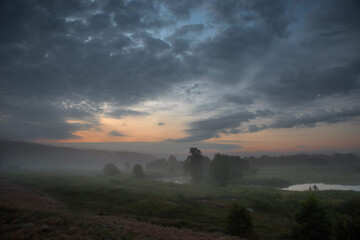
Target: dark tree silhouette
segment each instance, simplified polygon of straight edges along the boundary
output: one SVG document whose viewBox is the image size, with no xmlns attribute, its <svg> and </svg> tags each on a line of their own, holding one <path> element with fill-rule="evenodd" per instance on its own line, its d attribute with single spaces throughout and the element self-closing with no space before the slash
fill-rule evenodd
<svg viewBox="0 0 360 240">
<path fill-rule="evenodd" d="M 238 156 L 232 156 L 224 154 L 216 153 L 218 154 L 215 154 L 214 158 L 210 165 L 210 175 L 212 179 L 219 183 L 224 185 L 225 184 L 229 182 L 232 178 L 237 178 L 242 177 L 245 172 L 249 173 L 251 172 L 251 168 L 249 162 L 245 160 Z"/>
<path fill-rule="evenodd" d="M 201 152 L 199 149 L 192 147 L 191 147 L 189 152 L 190 154 L 187 158 L 184 163 L 184 168 L 185 172 L 189 172 L 191 177 L 192 177 L 193 181 L 198 181 L 202 180 L 204 176 L 203 161 L 203 157 Z"/>
<path fill-rule="evenodd" d="M 145 176 L 143 169 L 143 167 L 139 164 L 135 164 L 133 168 L 133 173 L 136 177 L 141 178 Z"/>
<path fill-rule="evenodd" d="M 105 173 L 109 175 L 119 175 L 121 173 L 119 169 L 116 165 L 112 163 L 110 163 L 106 164 L 103 168 L 104 173 Z"/>
<path fill-rule="evenodd" d="M 168 161 L 165 159 L 158 159 L 151 161 L 145 164 L 145 168 L 148 170 L 157 171 L 167 171 L 168 169 Z"/>
<path fill-rule="evenodd" d="M 295 215 L 295 220 L 297 224 L 294 229 L 294 236 L 296 239 L 309 240 L 326 240 L 330 239 L 331 224 L 325 208 L 322 202 L 311 193 L 308 198 L 304 201 L 301 204 Z"/>
<path fill-rule="evenodd" d="M 360 198 L 353 198 L 355 199 L 347 200 L 344 205 L 346 206 L 342 210 L 343 213 L 346 213 L 346 215 L 338 217 L 338 218 L 335 225 L 334 230 L 335 239 L 342 240 L 356 240 L 360 239 Z"/>
<path fill-rule="evenodd" d="M 212 179 L 221 184 L 224 185 L 231 179 L 229 161 L 228 163 L 227 159 L 223 159 L 220 154 L 216 154 L 214 157 L 214 158 L 210 165 L 210 175 Z"/>
<path fill-rule="evenodd" d="M 227 221 L 227 230 L 229 234 L 234 235 L 241 237 L 245 237 L 252 231 L 253 223 L 252 225 L 252 220 L 249 212 L 246 207 L 235 202 L 236 203 L 233 203 L 228 214 Z"/>
<path fill-rule="evenodd" d="M 170 173 L 175 173 L 177 165 L 178 165 L 178 161 L 174 155 L 170 155 L 168 159 L 168 163 L 169 169 L 168 169 Z"/>
</svg>

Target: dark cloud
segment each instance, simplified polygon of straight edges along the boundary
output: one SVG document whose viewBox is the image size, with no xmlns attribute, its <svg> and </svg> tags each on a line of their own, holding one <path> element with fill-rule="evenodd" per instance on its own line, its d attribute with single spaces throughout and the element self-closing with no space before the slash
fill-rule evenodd
<svg viewBox="0 0 360 240">
<path fill-rule="evenodd" d="M 200 141 L 212 138 L 218 138 L 220 133 L 229 134 L 234 134 L 240 132 L 237 129 L 242 123 L 247 122 L 251 119 L 253 119 L 257 116 L 254 113 L 245 111 L 247 112 L 240 112 L 233 114 L 229 115 L 219 116 L 202 120 L 195 121 L 190 123 L 190 128 L 185 131 L 190 135 L 188 137 L 172 140 L 178 142 L 193 142 Z"/>
<path fill-rule="evenodd" d="M 212 1 L 208 6 L 211 13 L 211 17 L 217 22 L 232 25 L 236 25 L 240 24 L 244 25 L 255 26 L 254 28 L 260 28 L 264 31 L 270 32 L 272 34 L 280 37 L 284 37 L 288 36 L 289 32 L 287 29 L 288 25 L 293 18 L 292 13 L 287 10 L 288 1 L 271 1 L 270 5 L 268 0 L 244 1 L 230 0 L 228 1 Z"/>
<path fill-rule="evenodd" d="M 256 115 L 259 117 L 270 117 L 276 114 L 271 110 L 269 109 L 259 109 L 255 111 Z"/>
<path fill-rule="evenodd" d="M 204 30 L 204 24 L 192 24 L 188 25 L 184 25 L 177 29 L 172 36 L 172 38 L 187 38 L 188 36 L 188 34 L 197 34 L 202 31 Z"/>
<path fill-rule="evenodd" d="M 258 125 L 252 124 L 248 126 L 248 131 L 251 132 L 255 132 L 259 131 L 259 127 L 257 126 Z"/>
<path fill-rule="evenodd" d="M 241 112 L 233 114 L 221 116 L 195 121 L 190 123 L 190 128 L 185 131 L 190 135 L 184 138 L 171 140 L 177 142 L 195 142 L 219 137 L 219 134 L 236 134 L 244 131 L 239 129 L 243 123 L 246 123 L 253 119 L 265 117 L 274 116 L 275 113 L 268 109 L 254 111 L 256 112 Z M 296 128 L 309 127 L 314 127 L 319 123 L 325 123 L 330 124 L 348 121 L 355 118 L 360 117 L 360 107 L 356 105 L 356 107 L 334 111 L 319 110 L 311 114 L 305 114 L 298 116 L 291 114 L 276 114 L 277 116 L 272 124 L 261 124 L 263 125 L 250 124 L 247 126 L 248 132 L 257 132 L 265 129 Z"/>
<path fill-rule="evenodd" d="M 287 1 L 275 1 L 270 4 L 266 1 L 261 0 L 257 1 L 239 1 L 230 0 L 226 1 L 211 1 L 207 6 L 209 19 L 218 32 L 218 34 L 197 45 L 195 49 L 198 53 L 200 57 L 200 61 L 209 68 L 207 78 L 223 83 L 234 84 L 237 82 L 242 81 L 255 62 L 262 60 L 260 59 L 267 54 L 272 45 L 277 39 L 289 36 L 288 25 L 293 21 L 292 14 L 286 9 Z"/>
<path fill-rule="evenodd" d="M 159 121 L 158 126 L 164 126 L 166 124 L 162 122 L 160 122 Z"/>
<path fill-rule="evenodd" d="M 116 109 L 112 111 L 108 113 L 107 112 L 107 116 L 115 118 L 121 118 L 125 116 L 145 116 L 150 114 L 146 112 L 143 112 L 139 111 L 124 109 Z"/>
<path fill-rule="evenodd" d="M 242 105 L 249 105 L 253 103 L 254 102 L 253 97 L 246 94 L 244 95 L 225 95 L 224 98 L 225 101 Z"/>
<path fill-rule="evenodd" d="M 179 19 L 188 19 L 190 16 L 192 8 L 193 9 L 197 7 L 201 4 L 202 4 L 203 0 L 194 1 L 192 0 L 188 0 L 172 1 L 162 0 L 161 2 L 168 8 L 173 15 L 175 17 Z"/>
<path fill-rule="evenodd" d="M 344 66 L 331 67 L 323 69 L 313 69 L 310 71 L 300 71 L 283 73 L 277 81 L 265 82 L 262 84 L 257 83 L 252 86 L 253 90 L 264 94 L 267 99 L 283 105 L 295 105 L 303 102 L 307 102 L 326 97 L 338 94 L 342 94 L 345 95 L 360 89 L 360 83 L 359 79 L 360 73 L 360 59 L 355 59 L 347 63 L 342 65 Z"/>
<path fill-rule="evenodd" d="M 348 121 L 348 120 L 353 119 L 360 116 L 360 105 L 355 107 L 346 109 L 342 109 L 338 111 L 327 111 L 325 110 L 317 111 L 311 114 L 304 114 L 299 116 L 291 115 L 285 115 L 281 116 L 275 120 L 273 124 L 269 125 L 269 128 L 282 128 L 305 127 L 312 127 L 316 126 L 316 124 L 321 122 L 325 123 L 330 124 Z"/>
<path fill-rule="evenodd" d="M 360 23 L 360 18 L 359 14 L 360 8 L 360 2 L 356 0 L 346 0 L 348 1 L 335 0 L 329 1 L 323 0 L 318 4 L 317 8 L 315 8 L 310 12 L 308 20 L 308 28 L 314 30 L 323 29 L 329 31 L 335 31 L 339 29 L 342 31 L 352 31 L 354 30 L 359 31 Z"/>
<path fill-rule="evenodd" d="M 2 115 L 0 123 L 1 138 L 22 139 L 69 139 L 80 138 L 72 133 L 72 132 L 97 127 L 97 120 L 93 113 L 87 109 L 86 111 L 79 106 L 75 108 L 54 108 L 52 103 L 40 102 L 35 100 L 31 101 L 29 99 L 25 106 L 22 101 L 14 102 L 10 104 L 3 102 L 1 105 Z M 85 122 L 67 122 L 68 119 L 81 119 Z"/>
<path fill-rule="evenodd" d="M 148 2 L 136 1 L 125 4 L 119 1 L 110 1 L 106 4 L 93 4 L 87 1 L 74 3 L 65 1 L 24 1 L 20 2 L 2 1 L 0 11 L 0 31 L 8 33 L 0 37 L 0 61 L 4 67 L 0 69 L 0 91 L 3 96 L 21 101 L 24 106 L 28 105 L 29 99 L 37 98 L 39 102 L 45 101 L 51 103 L 63 98 L 70 101 L 69 108 L 83 101 L 93 101 L 100 105 L 104 102 L 124 106 L 138 103 L 161 93 L 175 82 L 191 77 L 191 72 L 187 66 L 168 51 L 170 47 L 166 42 L 147 33 L 142 30 L 154 27 L 159 29 L 161 19 L 157 7 Z M 78 128 L 66 123 L 66 117 L 75 118 L 79 115 L 65 116 L 58 114 L 54 125 L 61 125 L 64 132 L 58 135 L 58 139 L 66 139 L 72 136 L 72 132 Z M 19 112 L 11 110 L 12 101 L 7 101 L 9 107 L 0 109 L 3 115 L 8 115 L 17 120 L 25 119 Z M 62 112 L 59 106 L 53 104 L 45 108 L 41 104 L 31 105 L 39 111 Z M 115 117 L 127 115 L 145 115 L 138 112 L 121 110 L 109 114 Z M 15 137 L 24 138 L 39 138 L 38 134 L 27 134 L 23 131 L 19 130 Z M 49 134 L 49 138 L 56 139 L 56 134 L 59 130 L 40 135 L 45 138 Z M 5 128 L 11 123 L 6 121 L 0 124 Z M 41 128 L 45 121 L 39 121 L 35 123 Z M 8 130 L 6 136 L 10 139 L 12 135 Z M 21 129 L 23 125 L 19 123 L 15 128 Z M 112 4 L 120 4 L 111 8 Z M 98 9 L 99 13 L 93 14 Z"/>
<path fill-rule="evenodd" d="M 24 1 L 0 1 L 0 33 L 7 33 L 0 36 L 0 110 L 2 135 L 8 138 L 30 139 L 37 138 L 61 139 L 74 138 L 73 131 L 98 127 L 98 114 L 119 118 L 128 115 L 146 115 L 147 113 L 128 110 L 134 105 L 150 100 L 159 99 L 175 86 L 191 86 L 186 89 L 186 100 L 194 104 L 211 105 L 205 102 L 192 101 L 193 96 L 208 96 L 194 81 L 207 81 L 217 91 L 212 102 L 218 102 L 216 109 L 209 107 L 207 111 L 217 111 L 216 117 L 192 122 L 187 132 L 190 136 L 183 141 L 199 141 L 225 134 L 238 133 L 240 124 L 259 117 L 274 117 L 280 106 L 283 111 L 290 107 L 313 103 L 319 100 L 334 97 L 351 96 L 358 101 L 360 66 L 358 40 L 360 36 L 359 2 L 355 0 L 343 1 L 338 0 L 324 1 L 315 4 L 311 1 L 270 1 L 266 0 L 246 1 L 227 0 L 219 1 L 194 1 L 190 0 L 168 1 L 163 0 L 149 1 L 140 0 L 126 1 L 107 0 L 101 1 L 28 0 Z M 299 117 L 289 117 L 285 122 L 275 119 L 274 126 L 252 124 L 248 129 L 252 132 L 268 127 L 297 126 L 311 126 L 317 123 L 316 116 L 307 117 L 301 112 Z M 269 109 L 253 112 L 239 112 L 239 104 Z M 233 108 L 234 114 L 220 115 L 224 107 Z M 337 120 L 332 111 L 326 110 L 323 114 Z M 260 101 L 267 102 L 266 106 L 257 105 Z M 109 113 L 106 105 L 116 110 Z M 350 120 L 352 115 L 342 119 Z M 351 103 L 349 109 L 355 104 Z"/>
<path fill-rule="evenodd" d="M 356 107 L 343 109 L 336 111 L 318 110 L 310 114 L 304 114 L 297 116 L 294 114 L 284 114 L 277 116 L 272 124 L 257 126 L 259 125 L 250 125 L 248 128 L 249 132 L 255 132 L 266 129 L 294 128 L 315 127 L 317 124 L 322 123 L 331 124 L 353 120 L 360 117 L 360 106 L 354 106 Z"/>
<path fill-rule="evenodd" d="M 109 132 L 109 136 L 120 137 L 127 136 L 122 133 L 116 130 L 111 130 L 113 131 Z"/>
</svg>

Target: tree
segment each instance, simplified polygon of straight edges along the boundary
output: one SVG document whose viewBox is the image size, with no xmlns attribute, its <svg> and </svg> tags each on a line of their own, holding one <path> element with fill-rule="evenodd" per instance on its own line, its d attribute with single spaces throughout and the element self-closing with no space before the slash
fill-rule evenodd
<svg viewBox="0 0 360 240">
<path fill-rule="evenodd" d="M 133 173 L 136 177 L 141 178 L 145 176 L 143 169 L 143 167 L 139 164 L 135 164 L 133 168 Z"/>
<path fill-rule="evenodd" d="M 241 177 L 243 176 L 244 172 L 250 172 L 251 168 L 249 162 L 245 160 L 238 156 L 232 156 L 224 154 L 216 153 L 218 154 L 215 154 L 214 158 L 210 165 L 210 175 L 212 179 L 219 183 L 224 185 L 225 184 L 229 182 L 232 178 L 236 178 Z"/>
<path fill-rule="evenodd" d="M 306 200 L 302 202 L 295 215 L 295 220 L 297 224 L 294 229 L 294 236 L 296 239 L 311 240 L 325 240 L 330 239 L 330 234 L 331 224 L 325 208 L 320 200 L 313 195 L 315 194 L 310 194 Z"/>
<path fill-rule="evenodd" d="M 210 175 L 212 179 L 221 184 L 224 185 L 231 179 L 230 170 L 230 168 L 228 160 L 223 158 L 221 154 L 215 154 L 214 158 L 210 165 Z"/>
<path fill-rule="evenodd" d="M 184 168 L 185 172 L 189 172 L 191 177 L 192 177 L 193 181 L 198 181 L 202 180 L 204 176 L 203 161 L 203 157 L 201 152 L 199 149 L 192 147 L 191 147 L 189 152 L 190 154 L 187 158 L 184 163 Z"/>
<path fill-rule="evenodd" d="M 177 165 L 178 165 L 178 161 L 176 157 L 174 155 L 170 155 L 168 159 L 168 169 L 170 173 L 175 173 Z"/>
<path fill-rule="evenodd" d="M 106 164 L 103 168 L 104 173 L 105 173 L 109 175 L 117 175 L 121 174 L 120 170 L 119 169 L 116 165 L 112 163 L 110 163 Z"/>
<path fill-rule="evenodd" d="M 148 170 L 163 171 L 167 171 L 168 169 L 168 163 L 166 159 L 158 159 L 151 161 L 145 164 L 145 168 Z"/>
<path fill-rule="evenodd" d="M 348 240 L 355 240 L 360 239 L 360 198 L 353 198 L 355 199 L 347 200 L 344 204 L 344 208 L 340 210 L 344 213 L 344 215 L 339 217 L 338 218 L 335 225 L 334 229 L 335 239 Z"/>
<path fill-rule="evenodd" d="M 252 220 L 249 212 L 246 207 L 235 202 L 234 202 L 231 207 L 227 217 L 227 230 L 229 234 L 238 236 L 240 237 L 244 237 L 249 234 L 252 230 L 253 224 L 252 225 Z"/>
<path fill-rule="evenodd" d="M 169 164 L 177 164 L 178 162 L 177 158 L 175 157 L 177 156 L 171 155 L 170 155 L 168 159 Z"/>
</svg>

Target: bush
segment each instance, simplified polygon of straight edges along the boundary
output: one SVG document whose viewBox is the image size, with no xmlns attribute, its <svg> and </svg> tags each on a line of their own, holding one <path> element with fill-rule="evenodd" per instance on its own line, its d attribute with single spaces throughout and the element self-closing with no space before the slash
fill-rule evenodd
<svg viewBox="0 0 360 240">
<path fill-rule="evenodd" d="M 304 201 L 301 204 L 295 215 L 295 220 L 297 224 L 294 229 L 294 236 L 296 239 L 309 240 L 325 240 L 330 239 L 331 224 L 325 208 L 322 202 L 311 193 L 308 198 Z"/>
<path fill-rule="evenodd" d="M 109 175 L 117 175 L 121 174 L 120 170 L 119 169 L 116 165 L 112 163 L 110 163 L 106 164 L 103 168 L 104 173 L 105 173 Z"/>
<path fill-rule="evenodd" d="M 135 164 L 137 165 L 134 165 L 133 169 L 133 173 L 136 177 L 141 178 L 145 176 L 143 169 L 143 167 L 139 164 Z"/>
<path fill-rule="evenodd" d="M 344 204 L 344 209 L 342 209 L 342 213 L 343 213 L 347 214 L 344 216 L 338 217 L 334 229 L 335 239 L 348 240 L 353 240 L 360 239 L 360 198 L 354 198 L 356 199 L 347 200 Z"/>
<path fill-rule="evenodd" d="M 237 204 L 238 203 L 233 203 L 227 217 L 227 232 L 232 235 L 235 235 L 241 237 L 247 236 L 252 230 L 253 224 L 252 225 L 252 220 L 249 212 L 245 206 Z"/>
</svg>

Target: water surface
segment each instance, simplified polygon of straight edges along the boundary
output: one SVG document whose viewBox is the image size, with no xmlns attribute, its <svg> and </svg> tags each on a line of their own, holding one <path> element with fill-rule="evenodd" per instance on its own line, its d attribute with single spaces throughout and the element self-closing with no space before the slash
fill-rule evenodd
<svg viewBox="0 0 360 240">
<path fill-rule="evenodd" d="M 309 190 L 310 186 L 314 191 L 314 186 L 315 184 L 319 191 L 320 190 L 345 190 L 360 191 L 360 185 L 341 185 L 333 184 L 315 183 L 306 183 L 308 184 L 303 184 L 293 185 L 286 188 L 282 188 L 282 190 L 295 191 L 305 191 Z"/>
<path fill-rule="evenodd" d="M 191 183 L 191 178 L 188 176 L 178 176 L 178 177 L 162 178 L 158 179 L 158 181 L 167 182 L 175 183 L 180 184 L 187 184 Z"/>
</svg>

